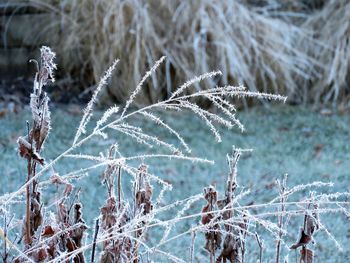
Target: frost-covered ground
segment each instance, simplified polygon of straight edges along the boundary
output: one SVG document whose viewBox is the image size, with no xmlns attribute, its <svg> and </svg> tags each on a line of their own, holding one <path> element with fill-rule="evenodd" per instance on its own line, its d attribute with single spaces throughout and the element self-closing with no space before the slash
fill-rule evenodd
<svg viewBox="0 0 350 263">
<path fill-rule="evenodd" d="M 190 114 L 169 113 L 161 115 L 179 131 L 193 148 L 194 155 L 214 160 L 216 165 L 206 165 L 180 161 L 170 161 L 166 160 L 149 162 L 151 171 L 165 180 L 173 184 L 174 190 L 166 195 L 164 202 L 183 198 L 202 192 L 203 187 L 214 183 L 222 191 L 226 179 L 227 169 L 225 156 L 231 149 L 232 144 L 242 148 L 254 148 L 253 152 L 243 156 L 239 164 L 239 186 L 251 189 L 251 194 L 242 200 L 242 204 L 267 202 L 276 195 L 275 178 L 281 178 L 285 172 L 289 174 L 288 186 L 315 181 L 335 182 L 332 191 L 350 191 L 350 115 L 339 115 L 325 116 L 306 108 L 286 106 L 267 108 L 257 107 L 246 112 L 241 112 L 237 115 L 246 127 L 246 132 L 242 133 L 237 129 L 223 131 L 223 143 L 216 144 L 207 128 L 202 128 L 201 121 Z M 24 110 L 16 115 L 8 115 L 0 120 L 0 195 L 18 188 L 25 181 L 25 161 L 16 155 L 16 139 L 26 132 L 25 120 L 31 117 Z M 317 243 L 315 247 L 317 258 L 316 262 L 350 262 L 350 221 L 342 216 L 332 215 L 321 217 L 324 223 L 344 247 L 343 253 L 337 250 L 332 240 L 324 232 L 318 232 L 315 237 Z M 43 154 L 47 160 L 55 157 L 72 143 L 73 135 L 79 122 L 79 116 L 70 114 L 65 110 L 59 110 L 56 106 L 53 110 L 53 128 Z M 100 181 L 101 169 L 78 182 L 82 190 L 81 198 L 85 205 L 85 220 L 91 225 L 104 200 L 105 193 Z M 141 151 L 145 149 L 122 137 L 111 137 L 107 142 L 95 140 L 81 151 L 96 154 L 104 150 L 117 139 L 121 151 L 126 155 L 131 155 L 137 151 Z M 186 258 L 191 239 L 187 236 L 163 246 L 178 256 Z M 64 160 L 55 166 L 55 171 L 63 174 L 89 164 L 85 162 Z M 264 261 L 272 262 L 275 242 L 269 235 L 260 229 L 251 231 L 261 231 L 266 246 Z M 291 220 L 286 246 L 290 245 L 296 238 L 303 221 L 301 217 Z M 146 121 L 139 119 L 134 121 L 163 139 L 168 135 Z M 198 233 L 196 241 L 196 257 L 198 262 L 202 261 L 204 256 L 202 234 Z M 256 262 L 258 250 L 252 246 L 256 243 L 253 238 L 249 238 L 248 257 L 246 262 Z M 204 202 L 198 202 L 191 207 L 191 212 L 199 212 Z M 186 228 L 198 222 L 198 218 L 185 221 Z M 295 261 L 294 252 L 289 252 L 291 262 Z M 171 235 L 178 233 L 183 229 L 179 226 Z M 123 183 L 128 184 L 130 178 L 125 178 Z M 285 246 L 282 254 L 286 255 L 288 251 Z M 47 203 L 55 197 L 53 192 Z M 152 243 L 152 232 L 149 237 Z"/>
</svg>

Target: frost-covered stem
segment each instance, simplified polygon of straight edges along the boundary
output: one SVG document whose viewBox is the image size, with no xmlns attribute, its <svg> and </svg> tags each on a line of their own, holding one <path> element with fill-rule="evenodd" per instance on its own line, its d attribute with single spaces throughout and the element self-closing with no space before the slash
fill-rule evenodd
<svg viewBox="0 0 350 263">
<path fill-rule="evenodd" d="M 95 103 L 97 100 L 98 95 L 102 89 L 107 83 L 108 79 L 111 77 L 114 70 L 119 61 L 120 60 L 115 60 L 112 65 L 106 72 L 104 76 L 101 79 L 93 94 L 91 99 L 88 104 L 84 110 L 84 114 L 79 125 L 79 127 L 74 138 L 72 146 L 76 145 L 81 135 L 85 133 L 85 131 L 86 127 L 90 120 L 92 116 L 93 107 Z"/>
<path fill-rule="evenodd" d="M 99 230 L 99 220 L 97 217 L 95 225 L 95 229 L 93 243 L 92 248 L 91 259 L 91 263 L 95 262 L 94 261 L 95 253 L 96 246 L 96 242 Z"/>
<path fill-rule="evenodd" d="M 30 191 L 30 184 L 28 184 L 31 178 L 31 159 L 29 159 L 27 165 L 27 177 L 26 196 L 26 210 L 25 233 L 25 241 L 24 241 L 26 245 L 30 245 L 32 243 L 31 236 L 31 224 L 30 220 L 31 212 Z"/>
<path fill-rule="evenodd" d="M 195 241 L 196 236 L 196 232 L 194 231 L 192 231 L 191 234 L 191 240 L 190 255 L 190 263 L 193 263 L 194 257 Z"/>
<path fill-rule="evenodd" d="M 306 259 L 307 254 L 306 251 L 306 245 L 303 245 L 302 247 L 302 251 L 304 251 L 303 256 L 303 261 L 304 263 L 307 262 Z M 304 216 L 304 220 L 303 229 L 305 233 L 307 233 L 306 229 L 307 225 L 307 216 L 308 216 L 306 212 Z M 310 204 L 308 204 L 307 206 L 308 210 L 310 208 Z"/>
<path fill-rule="evenodd" d="M 278 235 L 278 239 L 276 247 L 276 263 L 279 263 L 281 246 L 281 241 L 283 233 L 282 230 L 283 224 L 283 220 L 286 207 L 285 203 L 286 199 L 285 195 L 286 185 L 286 178 L 288 177 L 285 177 L 282 183 L 282 184 L 278 181 L 279 190 L 281 207 L 281 212 L 278 217 L 278 229 L 279 227 Z"/>
<path fill-rule="evenodd" d="M 259 263 L 262 263 L 262 258 L 263 248 L 261 240 L 258 234 L 256 232 L 255 235 L 259 248 Z"/>
<path fill-rule="evenodd" d="M 151 76 L 152 73 L 156 71 L 156 70 L 165 59 L 167 57 L 163 56 L 152 66 L 152 67 L 144 76 L 137 86 L 133 93 L 131 94 L 129 98 L 126 102 L 125 106 L 122 112 L 121 117 L 123 117 L 127 111 L 129 107 L 134 100 L 135 98 L 141 90 L 142 88 L 143 83 L 147 80 L 147 78 Z"/>
<path fill-rule="evenodd" d="M 211 244 L 210 249 L 211 247 L 210 256 L 210 263 L 216 262 L 215 261 L 215 253 L 213 236 L 212 234 L 210 238 Z M 214 199 L 210 198 L 210 210 L 208 211 L 212 211 L 213 209 L 213 200 Z"/>
<path fill-rule="evenodd" d="M 119 165 L 118 170 L 117 186 L 118 184 L 117 188 L 118 186 L 118 208 L 120 208 L 121 204 L 121 168 Z"/>
<path fill-rule="evenodd" d="M 276 247 L 276 263 L 279 263 L 280 254 L 281 240 L 282 236 L 282 232 L 283 231 L 279 230 L 278 237 L 278 239 Z M 282 224 L 283 215 L 282 214 L 278 216 L 278 227 L 281 228 Z M 281 207 L 283 210 L 284 206 L 284 205 L 282 205 Z M 282 199 L 283 201 L 283 198 Z"/>
<path fill-rule="evenodd" d="M 233 203 L 232 205 L 233 199 L 233 184 L 237 182 L 234 182 L 235 179 L 236 181 L 237 168 L 237 164 L 239 160 L 240 156 L 240 152 L 236 150 L 235 149 L 233 153 L 232 160 L 230 161 L 229 159 L 229 163 L 230 162 L 233 161 L 235 163 L 230 163 L 230 167 L 229 181 L 229 190 L 228 188 L 229 197 L 228 195 L 230 205 L 232 210 L 233 210 Z M 233 215 L 232 211 L 230 209 L 229 213 L 229 217 L 230 219 Z M 231 230 L 231 227 L 230 228 Z"/>
<path fill-rule="evenodd" d="M 246 246 L 246 240 L 247 232 L 244 232 L 243 239 L 242 241 L 241 239 L 241 243 L 242 249 L 241 247 L 242 259 L 242 263 L 244 263 L 246 249 L 245 244 Z"/>
</svg>

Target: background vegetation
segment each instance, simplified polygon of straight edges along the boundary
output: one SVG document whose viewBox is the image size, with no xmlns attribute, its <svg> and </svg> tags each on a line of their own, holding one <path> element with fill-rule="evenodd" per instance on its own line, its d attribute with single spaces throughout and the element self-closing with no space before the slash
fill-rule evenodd
<svg viewBox="0 0 350 263">
<path fill-rule="evenodd" d="M 288 95 L 290 103 L 304 103 L 345 102 L 349 96 L 350 26 L 349 22 L 350 6 L 349 1 L 323 0 L 313 1 L 309 0 L 287 1 L 265 0 L 210 1 L 206 0 L 186 1 L 93 0 L 51 1 L 31 0 L 33 1 L 20 1 L 14 12 L 18 12 L 29 5 L 51 15 L 49 20 L 37 27 L 30 25 L 29 29 L 36 32 L 28 32 L 27 40 L 34 36 L 37 43 L 50 43 L 61 57 L 59 61 L 60 84 L 63 90 L 80 94 L 85 90 L 87 94 L 109 64 L 117 57 L 124 61 L 106 92 L 101 100 L 123 102 L 147 68 L 162 55 L 168 56 L 168 61 L 147 83 L 143 95 L 138 99 L 143 105 L 168 97 L 185 80 L 201 73 L 219 69 L 223 71 L 223 78 L 214 79 L 201 88 L 207 88 L 216 84 L 243 84 L 253 91 L 267 91 Z M 7 17 L 4 29 L 10 29 L 14 19 Z M 3 40 L 10 40 L 11 30 L 4 30 Z"/>
</svg>

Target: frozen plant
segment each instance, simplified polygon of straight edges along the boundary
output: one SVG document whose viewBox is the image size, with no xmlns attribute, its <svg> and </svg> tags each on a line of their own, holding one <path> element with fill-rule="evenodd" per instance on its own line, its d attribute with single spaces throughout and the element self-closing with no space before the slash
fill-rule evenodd
<svg viewBox="0 0 350 263">
<path fill-rule="evenodd" d="M 31 107 L 33 123 L 27 125 L 27 134 L 18 139 L 19 154 L 27 161 L 27 177 L 24 184 L 15 191 L 0 197 L 0 210 L 7 214 L 16 203 L 22 203 L 24 195 L 25 214 L 23 220 L 23 238 L 16 242 L 9 239 L 13 225 L 6 222 L 0 232 L 4 246 L 3 258 L 7 260 L 10 252 L 16 257 L 15 262 L 86 262 L 87 251 L 91 254 L 91 262 L 97 259 L 102 262 L 150 262 L 151 258 L 159 255 L 175 262 L 186 262 L 186 260 L 170 253 L 162 248 L 167 244 L 186 235 L 193 235 L 197 232 L 204 232 L 206 237 L 206 248 L 210 255 L 210 260 L 218 262 L 229 260 L 233 262 L 243 261 L 247 256 L 248 237 L 257 237 L 251 230 L 259 225 L 283 243 L 283 237 L 287 230 L 287 224 L 276 224 L 273 220 L 277 216 L 293 217 L 310 212 L 310 207 L 301 210 L 299 206 L 311 202 L 309 199 L 296 202 L 287 202 L 287 197 L 304 189 L 331 186 L 327 183 L 318 182 L 287 189 L 269 203 L 241 205 L 239 201 L 250 191 L 238 191 L 237 176 L 237 164 L 242 150 L 236 149 L 228 159 L 230 170 L 226 184 L 224 198 L 218 201 L 217 190 L 213 187 L 206 188 L 204 197 L 207 203 L 202 212 L 185 215 L 194 204 L 202 198 L 201 194 L 191 196 L 182 200 L 174 200 L 168 204 L 164 204 L 164 196 L 172 187 L 170 183 L 150 172 L 147 163 L 149 159 L 162 159 L 168 161 L 172 159 L 195 162 L 212 163 L 210 160 L 192 155 L 190 146 L 177 130 L 160 117 L 160 111 L 188 111 L 200 118 L 216 140 L 220 143 L 221 139 L 219 125 L 231 129 L 234 125 L 244 131 L 243 125 L 236 117 L 236 110 L 232 102 L 232 97 L 251 97 L 286 101 L 284 96 L 247 91 L 244 87 L 216 86 L 209 89 L 189 92 L 191 86 L 223 75 L 220 71 L 208 72 L 189 80 L 172 93 L 169 98 L 147 106 L 133 107 L 135 100 L 142 90 L 144 84 L 162 65 L 167 59 L 162 56 L 143 77 L 123 107 L 114 106 L 104 112 L 101 118 L 93 120 L 94 108 L 100 92 L 107 84 L 119 62 L 117 59 L 101 79 L 85 109 L 71 146 L 51 161 L 46 163 L 41 151 L 50 129 L 50 120 L 49 101 L 44 89 L 46 84 L 53 80 L 55 54 L 47 47 L 43 47 L 31 97 Z M 79 198 L 80 189 L 75 187 L 90 172 L 101 167 L 105 168 L 102 179 L 106 189 L 106 199 L 95 222 L 95 231 L 92 241 L 85 238 L 89 228 L 82 216 L 83 206 Z M 127 136 L 132 142 L 149 147 L 149 152 L 128 156 L 119 151 L 118 140 L 114 139 L 105 153 L 95 154 L 85 154 L 80 152 L 82 146 L 96 139 L 118 138 L 120 134 Z M 346 202 L 338 200 L 350 194 L 346 193 L 312 195 L 312 202 L 318 206 L 317 213 L 344 212 Z M 161 129 L 165 129 L 177 142 L 170 142 L 153 134 L 134 124 L 132 120 L 138 117 L 155 124 Z M 55 164 L 64 158 L 76 162 L 87 160 L 94 163 L 61 175 L 54 170 Z M 42 202 L 46 184 L 52 184 L 62 189 L 53 203 L 47 205 Z M 198 224 L 176 235 L 172 235 L 174 227 L 180 223 L 190 219 L 195 221 L 202 217 L 202 224 Z M 121 181 L 126 175 L 132 179 L 131 197 L 124 196 Z M 208 99 L 218 109 L 216 113 L 201 107 L 197 103 L 200 98 Z M 156 244 L 152 244 L 147 238 L 154 229 L 163 235 Z M 193 261 L 196 248 L 195 240 L 193 236 L 191 255 Z M 178 211 L 168 219 L 163 215 L 171 210 Z M 46 181 L 40 179 L 46 174 L 50 174 L 50 179 Z M 282 202 L 284 207 L 282 211 L 275 210 Z M 21 222 L 21 218 L 15 217 L 11 222 Z M 328 231 L 325 226 L 319 228 Z M 220 254 L 215 253 L 220 249 Z"/>
</svg>

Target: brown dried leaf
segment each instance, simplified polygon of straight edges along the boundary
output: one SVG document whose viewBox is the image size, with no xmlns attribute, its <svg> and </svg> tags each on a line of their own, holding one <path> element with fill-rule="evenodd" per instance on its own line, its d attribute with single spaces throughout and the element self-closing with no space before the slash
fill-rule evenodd
<svg viewBox="0 0 350 263">
<path fill-rule="evenodd" d="M 54 235 L 57 231 L 56 232 L 55 228 L 50 225 L 46 225 L 43 230 L 42 235 L 44 237 L 49 237 Z"/>
<path fill-rule="evenodd" d="M 312 239 L 312 237 L 306 234 L 304 230 L 304 229 L 301 228 L 301 233 L 299 238 L 297 242 L 290 247 L 290 249 L 296 249 L 301 246 L 303 246 L 309 244 Z"/>
<path fill-rule="evenodd" d="M 222 238 L 222 234 L 220 228 L 221 227 L 217 224 L 215 224 L 206 234 L 205 232 L 206 243 L 204 248 L 208 251 L 212 253 L 213 253 L 218 249 L 221 247 Z"/>
<path fill-rule="evenodd" d="M 317 212 L 317 208 L 318 208 L 316 204 L 314 204 L 314 209 L 311 215 L 306 215 L 306 231 L 307 235 L 312 236 L 319 228 L 319 217 Z"/>
<path fill-rule="evenodd" d="M 203 225 L 208 224 L 209 224 L 213 217 L 213 214 L 212 213 L 208 213 L 206 212 L 210 212 L 210 206 L 208 203 L 207 205 L 203 207 L 202 212 L 201 222 Z"/>
<path fill-rule="evenodd" d="M 110 228 L 116 224 L 117 220 L 117 214 L 116 199 L 113 197 L 112 197 L 108 199 L 105 205 L 99 210 L 101 210 L 102 218 L 102 228 L 106 230 Z"/>
<path fill-rule="evenodd" d="M 66 206 L 65 205 L 62 201 L 60 204 L 59 202 L 58 209 L 58 215 L 59 221 L 63 223 L 64 224 L 68 224 L 69 222 L 69 217 Z"/>
<path fill-rule="evenodd" d="M 37 252 L 35 256 L 32 258 L 36 261 L 34 262 L 41 262 L 45 261 L 48 257 L 48 254 L 46 248 L 40 248 Z"/>
<path fill-rule="evenodd" d="M 220 227 L 220 225 L 216 223 L 216 219 L 214 222 L 215 214 L 213 213 L 209 213 L 211 212 L 215 210 L 216 210 L 217 192 L 213 186 L 210 186 L 204 189 L 204 197 L 207 201 L 207 203 L 202 209 L 202 215 L 201 220 L 202 224 L 206 225 L 210 224 L 210 225 L 206 231 L 205 235 L 206 241 L 204 248 L 211 253 L 213 253 L 219 248 L 220 248 L 222 240 L 222 235 Z"/>
<path fill-rule="evenodd" d="M 57 174 L 55 172 L 50 178 L 52 184 L 61 185 L 65 185 L 65 189 L 64 190 L 63 195 L 67 197 L 70 195 L 73 190 L 74 186 L 62 178 Z"/>
<path fill-rule="evenodd" d="M 67 238 L 66 242 L 66 246 L 68 250 L 68 252 L 71 252 L 77 249 L 77 245 L 75 243 L 73 239 L 69 238 Z"/>
<path fill-rule="evenodd" d="M 314 252 L 312 250 L 305 248 L 303 248 L 300 252 L 301 256 L 300 261 L 300 263 L 312 263 L 313 261 L 314 256 Z"/>
<path fill-rule="evenodd" d="M 43 158 L 32 148 L 30 143 L 22 137 L 19 137 L 17 141 L 18 145 L 19 145 L 18 149 L 20 156 L 28 160 L 33 160 L 42 165 L 44 165 L 44 158 Z"/>
<path fill-rule="evenodd" d="M 218 263 L 223 262 L 221 261 L 226 262 L 226 260 L 228 260 L 232 263 L 241 263 L 242 261 L 242 256 L 240 252 L 241 248 L 241 243 L 239 239 L 239 236 L 238 238 L 231 235 L 226 235 L 224 242 L 222 251 L 216 261 Z"/>
</svg>

